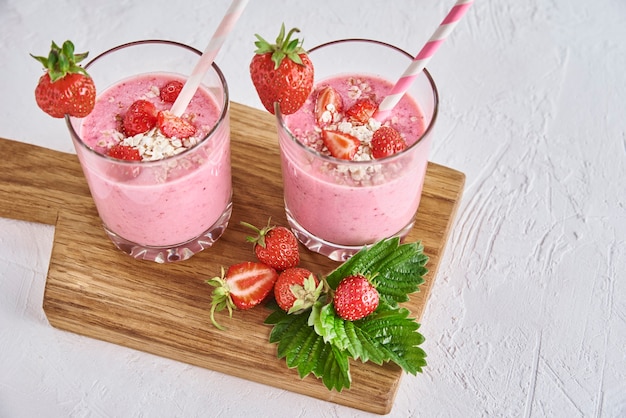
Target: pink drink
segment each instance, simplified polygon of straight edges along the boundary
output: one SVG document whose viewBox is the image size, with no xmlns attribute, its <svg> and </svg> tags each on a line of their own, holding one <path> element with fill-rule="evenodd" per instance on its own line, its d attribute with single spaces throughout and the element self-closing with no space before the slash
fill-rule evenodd
<svg viewBox="0 0 626 418">
<path fill-rule="evenodd" d="M 128 175 L 118 170 L 103 172 L 91 166 L 86 166 L 85 174 L 91 186 L 91 192 L 102 220 L 108 229 L 127 240 L 147 246 L 161 246 L 183 243 L 198 236 L 211 227 L 221 216 L 231 197 L 231 186 L 228 124 L 223 124 L 208 143 L 200 145 L 203 149 L 187 159 L 184 155 L 173 157 L 171 164 L 149 163 Z M 83 120 L 80 135 L 85 143 L 98 152 L 105 153 L 109 143 L 118 141 L 119 118 L 135 100 L 142 99 L 154 103 L 157 110 L 169 109 L 172 104 L 161 101 L 158 95 L 158 89 L 169 81 L 181 78 L 163 74 L 149 74 L 125 80 L 109 88 L 100 94 L 93 112 Z M 215 100 L 206 90 L 201 88 L 196 92 L 185 113 L 193 116 L 194 124 L 199 127 L 196 137 L 201 138 L 207 135 L 215 125 L 221 112 Z"/>
<path fill-rule="evenodd" d="M 302 109 L 291 115 L 284 115 L 277 109 L 277 127 L 280 146 L 286 215 L 292 229 L 300 241 L 309 249 L 337 261 L 346 260 L 365 246 L 393 236 L 404 238 L 412 228 L 420 201 L 434 124 L 438 109 L 438 94 L 434 83 L 426 69 L 420 73 L 389 118 L 383 121 L 365 117 L 353 119 L 349 110 L 358 99 L 369 98 L 374 110 L 393 87 L 393 83 L 414 59 L 411 55 L 391 45 L 371 40 L 347 39 L 327 43 L 310 49 L 309 56 L 315 68 L 316 87 Z M 374 158 L 370 142 L 374 132 L 381 127 L 381 122 L 399 132 L 406 144 L 405 149 L 385 157 Z M 343 99 L 342 111 L 338 111 L 325 93 L 320 108 L 315 109 L 318 89 L 331 85 Z M 356 137 L 359 149 L 354 156 L 349 150 L 355 146 Z"/>
<path fill-rule="evenodd" d="M 414 157 L 409 160 L 396 157 L 388 157 L 375 171 L 372 161 L 362 163 L 360 168 L 342 169 L 331 163 L 305 164 L 291 160 L 288 153 L 283 153 L 282 166 L 284 174 L 284 191 L 286 204 L 291 215 L 301 226 L 312 234 L 332 243 L 351 246 L 364 245 L 401 233 L 412 221 L 420 201 L 422 183 L 415 180 L 422 177 L 426 168 L 428 155 L 428 141 L 422 141 Z M 370 96 L 382 99 L 392 87 L 391 83 L 383 79 L 354 75 L 327 79 L 320 83 L 303 108 L 294 114 L 285 117 L 286 126 L 303 144 L 319 150 L 321 146 L 320 129 L 316 126 L 314 114 L 316 91 L 321 87 L 329 85 L 337 90 L 344 99 L 344 108 L 350 108 L 361 95 L 360 88 L 367 89 Z M 412 98 L 405 96 L 394 109 L 394 114 L 388 123 L 402 134 L 409 146 L 415 143 L 425 131 L 422 112 Z M 392 164 L 388 159 L 396 161 Z"/>
<path fill-rule="evenodd" d="M 159 94 L 167 82 L 177 79 L 183 83 L 202 55 L 199 51 L 185 45 L 168 41 L 151 40 L 130 43 L 115 47 L 95 57 L 85 67 L 96 84 L 98 95 L 95 109 L 85 119 L 67 117 L 66 121 L 80 162 L 106 233 L 118 249 L 135 258 L 163 263 L 185 260 L 214 244 L 226 229 L 232 212 L 231 189 L 229 109 L 228 89 L 223 74 L 214 63 L 204 75 L 196 94 L 183 115 L 195 128 L 195 135 L 181 140 L 173 133 L 168 138 L 156 127 L 144 133 L 127 137 L 123 134 L 122 121 L 132 103 L 138 100 L 149 100 L 159 110 L 171 109 L 172 104 L 161 100 Z M 109 157 L 109 148 L 120 145 L 139 153 L 141 162 Z"/>
</svg>

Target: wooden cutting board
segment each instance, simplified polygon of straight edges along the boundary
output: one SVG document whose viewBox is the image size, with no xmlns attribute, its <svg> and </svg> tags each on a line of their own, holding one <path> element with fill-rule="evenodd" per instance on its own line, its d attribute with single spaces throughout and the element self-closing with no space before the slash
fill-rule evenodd
<svg viewBox="0 0 626 418">
<path fill-rule="evenodd" d="M 242 220 L 263 226 L 270 216 L 275 224 L 286 224 L 283 204 L 279 154 L 274 118 L 268 113 L 233 103 L 231 113 L 234 208 L 229 228 L 215 246 L 183 262 L 164 265 L 133 259 L 117 250 L 104 233 L 76 156 L 0 138 L 0 188 L 0 217 L 55 225 L 55 235 L 42 306 L 51 325 L 58 328 L 328 401 L 379 414 L 390 413 L 403 371 L 393 364 L 381 366 L 351 362 L 352 388 L 339 393 L 327 390 L 320 380 L 310 376 L 302 380 L 276 356 L 276 346 L 267 342 L 271 328 L 262 322 L 270 311 L 263 307 L 236 312 L 230 321 L 225 312 L 216 314 L 219 322 L 228 327 L 227 331 L 219 331 L 210 323 L 209 314 L 211 288 L 203 281 L 219 274 L 221 266 L 254 259 L 250 245 L 244 241 L 249 232 L 239 224 Z M 464 185 L 465 174 L 430 162 L 416 224 L 407 241 L 422 241 L 429 259 L 426 282 L 406 306 L 419 321 L 426 305 Z M 301 265 L 321 274 L 329 272 L 339 264 L 303 249 Z"/>
</svg>

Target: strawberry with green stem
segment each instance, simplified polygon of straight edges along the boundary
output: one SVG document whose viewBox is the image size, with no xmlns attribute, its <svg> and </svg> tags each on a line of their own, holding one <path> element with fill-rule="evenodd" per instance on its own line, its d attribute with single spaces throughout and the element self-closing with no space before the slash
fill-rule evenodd
<svg viewBox="0 0 626 418">
<path fill-rule="evenodd" d="M 293 267 L 281 272 L 274 286 L 274 293 L 275 299 L 280 308 L 289 313 L 299 313 L 313 306 L 321 296 L 324 287 L 324 283 L 317 279 L 313 273 L 307 269 L 299 267 Z"/>
<path fill-rule="evenodd" d="M 246 222 L 241 222 L 241 224 L 253 230 L 258 235 L 246 237 L 247 241 L 253 243 L 253 249 L 258 260 L 280 271 L 297 266 L 300 261 L 300 257 L 298 243 L 297 239 L 291 230 L 282 226 L 272 226 L 270 218 L 266 227 L 260 229 Z"/>
<path fill-rule="evenodd" d="M 46 71 L 39 79 L 35 92 L 35 98 L 38 106 L 45 112 L 55 118 L 62 118 L 67 114 L 74 117 L 85 117 L 92 111 L 95 105 L 96 89 L 93 80 L 83 68 L 77 64 L 87 57 L 88 53 L 74 54 L 74 44 L 67 39 L 60 48 L 56 43 L 52 42 L 50 53 L 47 57 L 30 55 L 44 66 Z"/>
<path fill-rule="evenodd" d="M 306 52 L 302 47 L 299 39 L 290 37 L 300 30 L 296 28 L 292 28 L 285 37 L 285 27 L 283 23 L 275 44 L 271 44 L 257 34 L 256 50 L 249 67 L 251 78 L 263 106 L 271 113 L 275 113 L 274 104 L 278 103 L 282 114 L 292 114 L 302 107 L 312 90 L 314 78 L 314 67 Z"/>
<path fill-rule="evenodd" d="M 253 308 L 263 301 L 272 291 L 275 283 L 278 278 L 278 273 L 272 268 L 262 263 L 250 262 L 243 262 L 230 266 L 225 273 L 222 267 L 221 276 L 206 280 L 206 283 L 214 287 L 212 294 L 212 303 L 210 316 L 213 324 L 220 329 L 225 329 L 215 321 L 214 315 L 216 311 L 220 311 L 226 308 L 229 312 L 230 318 L 234 309 L 246 310 Z"/>
</svg>

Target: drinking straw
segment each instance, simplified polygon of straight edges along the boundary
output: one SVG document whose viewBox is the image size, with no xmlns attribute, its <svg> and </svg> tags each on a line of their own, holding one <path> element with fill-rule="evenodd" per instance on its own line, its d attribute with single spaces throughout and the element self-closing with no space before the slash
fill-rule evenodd
<svg viewBox="0 0 626 418">
<path fill-rule="evenodd" d="M 380 104 L 373 117 L 379 121 L 384 122 L 394 108 L 429 61 L 442 43 L 443 43 L 472 4 L 474 0 L 458 0 L 428 41 L 423 47 L 396 83 L 389 94 Z"/>
<path fill-rule="evenodd" d="M 184 112 L 200 84 L 202 79 L 213 63 L 215 57 L 219 51 L 225 40 L 239 18 L 248 2 L 248 0 L 233 0 L 229 8 L 223 18 L 206 48 L 183 87 L 179 95 L 171 108 L 171 112 L 176 116 L 180 117 Z"/>
</svg>

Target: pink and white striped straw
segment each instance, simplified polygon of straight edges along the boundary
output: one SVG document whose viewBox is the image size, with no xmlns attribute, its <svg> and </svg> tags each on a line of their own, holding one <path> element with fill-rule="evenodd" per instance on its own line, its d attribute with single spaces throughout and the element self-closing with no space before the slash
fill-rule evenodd
<svg viewBox="0 0 626 418">
<path fill-rule="evenodd" d="M 184 112 L 195 93 L 207 71 L 209 70 L 218 52 L 248 3 L 248 0 L 233 0 L 229 8 L 223 18 L 206 48 L 183 87 L 179 95 L 171 108 L 171 112 L 179 118 Z"/>
<path fill-rule="evenodd" d="M 379 121 L 384 122 L 394 108 L 435 53 L 439 47 L 446 39 L 469 8 L 474 0 L 458 0 L 428 41 L 423 47 L 400 78 L 396 83 L 389 94 L 380 104 L 373 117 Z"/>
</svg>

